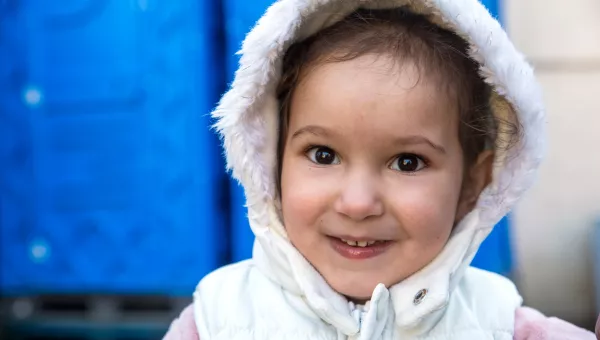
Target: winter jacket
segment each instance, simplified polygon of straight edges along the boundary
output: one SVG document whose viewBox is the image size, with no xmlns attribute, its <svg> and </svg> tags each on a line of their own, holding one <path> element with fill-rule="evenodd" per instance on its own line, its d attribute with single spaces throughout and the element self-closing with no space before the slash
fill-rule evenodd
<svg viewBox="0 0 600 340">
<path fill-rule="evenodd" d="M 253 259 L 221 268 L 202 279 L 196 290 L 193 310 L 186 310 L 181 319 L 175 322 L 168 336 L 176 337 L 179 332 L 189 332 L 190 339 L 198 336 L 204 340 L 229 339 L 358 339 L 367 340 L 418 339 L 551 339 L 535 325 L 545 325 L 545 318 L 528 309 L 520 309 L 521 298 L 513 284 L 505 278 L 469 267 L 471 262 L 481 244 L 501 218 L 506 215 L 532 183 L 544 150 L 544 110 L 539 86 L 530 66 L 515 48 L 500 25 L 477 0 L 280 0 L 272 5 L 245 39 L 241 51 L 240 66 L 230 89 L 223 97 L 213 114 L 217 121 L 216 127 L 223 140 L 228 168 L 244 187 L 250 225 L 256 237 Z M 276 182 L 279 106 L 275 91 L 281 72 L 282 57 L 292 43 L 307 38 L 359 8 L 386 8 L 406 6 L 412 11 L 426 16 L 435 24 L 455 32 L 470 44 L 469 56 L 480 64 L 480 74 L 494 89 L 490 102 L 494 115 L 501 120 L 510 120 L 511 114 L 518 116 L 523 136 L 514 146 L 497 149 L 492 183 L 482 192 L 474 209 L 457 224 L 443 250 L 432 262 L 408 278 L 390 287 L 377 286 L 367 306 L 356 306 L 337 293 L 290 242 L 280 216 Z M 508 138 L 500 128 L 497 138 L 500 144 Z"/>
</svg>

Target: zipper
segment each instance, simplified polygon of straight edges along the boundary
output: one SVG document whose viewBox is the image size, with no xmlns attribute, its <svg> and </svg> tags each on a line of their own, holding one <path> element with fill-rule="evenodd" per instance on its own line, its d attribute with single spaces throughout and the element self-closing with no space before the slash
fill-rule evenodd
<svg viewBox="0 0 600 340">
<path fill-rule="evenodd" d="M 353 311 L 353 316 L 358 323 L 359 327 L 359 330 L 357 334 L 348 337 L 348 340 L 359 340 L 360 338 L 362 327 L 362 323 L 364 318 L 365 312 L 360 308 L 358 308 Z"/>
</svg>

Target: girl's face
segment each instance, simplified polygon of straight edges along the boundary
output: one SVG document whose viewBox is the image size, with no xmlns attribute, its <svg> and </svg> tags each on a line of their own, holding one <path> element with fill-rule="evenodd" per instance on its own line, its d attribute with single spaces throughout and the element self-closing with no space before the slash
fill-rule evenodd
<svg viewBox="0 0 600 340">
<path fill-rule="evenodd" d="M 463 183 L 463 155 L 458 135 L 459 121 L 455 104 L 409 62 L 401 68 L 391 66 L 391 59 L 367 55 L 349 61 L 319 65 L 307 74 L 296 88 L 291 104 L 288 130 L 282 159 L 281 194 L 283 219 L 291 242 L 323 276 L 333 289 L 350 298 L 359 301 L 369 298 L 378 282 L 388 287 L 403 280 L 425 266 L 438 255 L 446 243 L 456 220 L 462 216 L 461 201 L 474 201 L 460 194 Z"/>
</svg>

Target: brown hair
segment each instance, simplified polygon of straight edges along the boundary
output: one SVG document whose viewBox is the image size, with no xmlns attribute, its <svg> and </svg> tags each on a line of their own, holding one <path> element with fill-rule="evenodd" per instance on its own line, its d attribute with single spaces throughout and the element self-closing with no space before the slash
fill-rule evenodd
<svg viewBox="0 0 600 340">
<path fill-rule="evenodd" d="M 501 131 L 513 136 L 519 136 L 519 125 L 508 121 L 501 121 L 493 115 L 490 103 L 492 88 L 478 75 L 479 64 L 468 56 L 469 43 L 455 33 L 431 23 L 425 16 L 414 13 L 403 7 L 393 9 L 371 10 L 359 9 L 342 20 L 307 39 L 293 44 L 284 55 L 282 76 L 277 88 L 277 95 L 280 105 L 278 157 L 278 185 L 280 181 L 282 157 L 286 138 L 291 100 L 295 89 L 309 69 L 321 63 L 347 61 L 368 54 L 386 54 L 398 63 L 412 61 L 422 77 L 423 73 L 430 77 L 434 77 L 440 90 L 457 102 L 457 106 L 460 117 L 459 137 L 466 165 L 472 164 L 480 153 L 487 148 L 494 148 L 499 125 L 504 124 L 507 128 Z"/>
</svg>

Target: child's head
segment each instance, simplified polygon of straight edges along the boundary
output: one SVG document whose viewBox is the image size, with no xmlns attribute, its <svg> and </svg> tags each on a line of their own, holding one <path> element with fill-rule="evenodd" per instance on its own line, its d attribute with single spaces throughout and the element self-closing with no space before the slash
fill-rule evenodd
<svg viewBox="0 0 600 340">
<path fill-rule="evenodd" d="M 467 56 L 468 44 L 460 37 L 429 22 L 425 17 L 400 9 L 386 10 L 360 10 L 312 37 L 290 47 L 283 61 L 283 73 L 278 89 L 280 105 L 279 178 L 282 217 L 291 242 L 338 292 L 356 300 L 369 298 L 376 284 L 383 283 L 388 287 L 414 274 L 437 256 L 449 239 L 453 226 L 471 210 L 484 187 L 490 182 L 496 133 L 501 122 L 494 118 L 489 104 L 491 89 L 478 74 L 478 64 Z"/>
</svg>

